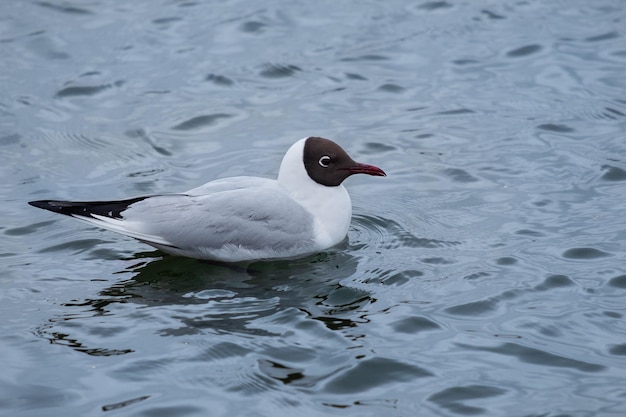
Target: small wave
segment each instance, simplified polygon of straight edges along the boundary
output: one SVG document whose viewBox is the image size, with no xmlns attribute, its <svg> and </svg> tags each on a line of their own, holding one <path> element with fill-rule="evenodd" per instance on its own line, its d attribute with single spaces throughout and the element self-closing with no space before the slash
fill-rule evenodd
<svg viewBox="0 0 626 417">
<path fill-rule="evenodd" d="M 231 86 L 235 83 L 234 82 L 231 78 L 221 75 L 215 74 L 210 74 L 206 76 L 205 80 L 211 82 L 216 85 L 223 86 Z"/>
<path fill-rule="evenodd" d="M 479 406 L 466 404 L 467 401 L 474 400 L 483 400 L 491 397 L 502 396 L 508 391 L 498 387 L 483 385 L 465 385 L 463 386 L 457 386 L 446 388 L 430 396 L 428 400 L 456 414 L 463 415 L 473 415 L 484 414 L 489 411 Z"/>
<path fill-rule="evenodd" d="M 234 116 L 226 113 L 217 113 L 215 114 L 203 115 L 194 117 L 190 119 L 184 121 L 172 127 L 173 130 L 185 131 L 192 130 L 201 129 L 205 127 L 217 124 L 219 120 L 230 118 Z"/>
<path fill-rule="evenodd" d="M 118 87 L 125 83 L 122 81 L 117 81 L 114 83 L 97 85 L 89 86 L 71 86 L 63 88 L 55 93 L 54 98 L 67 98 L 71 97 L 92 96 L 113 88 Z"/>
<path fill-rule="evenodd" d="M 419 8 L 417 9 L 428 11 L 434 11 L 439 10 L 448 9 L 453 7 L 453 5 L 445 1 L 431 1 L 420 4 L 417 8 Z"/>
<path fill-rule="evenodd" d="M 240 26 L 240 29 L 242 32 L 256 34 L 260 33 L 268 26 L 265 23 L 257 21 L 247 21 Z"/>
<path fill-rule="evenodd" d="M 411 381 L 421 378 L 430 377 L 434 375 L 430 371 L 415 365 L 383 357 L 374 357 L 372 358 L 360 360 L 355 366 L 337 375 L 326 384 L 324 390 L 333 394 L 342 393 L 359 393 L 398 382 L 405 381 Z M 374 378 L 370 377 L 373 375 L 377 376 Z"/>
<path fill-rule="evenodd" d="M 298 72 L 303 71 L 297 66 L 293 65 L 271 64 L 266 64 L 262 69 L 259 74 L 263 77 L 268 78 L 285 78 L 294 76 Z"/>
<path fill-rule="evenodd" d="M 506 53 L 507 57 L 517 58 L 526 56 L 534 54 L 541 51 L 544 48 L 540 45 L 536 44 L 532 44 L 513 49 Z"/>
<path fill-rule="evenodd" d="M 522 362 L 536 365 L 560 368 L 569 368 L 584 372 L 599 372 L 605 370 L 605 366 L 570 358 L 535 348 L 525 346 L 517 343 L 509 342 L 493 347 L 473 346 L 459 343 L 458 345 L 469 350 L 488 352 L 500 354 L 515 357 Z"/>
<path fill-rule="evenodd" d="M 626 181 L 626 170 L 615 166 L 607 165 L 603 165 L 602 168 L 606 172 L 602 175 L 601 179 L 607 181 Z"/>
<path fill-rule="evenodd" d="M 589 260 L 606 257 L 612 256 L 611 254 L 601 250 L 589 247 L 582 247 L 578 248 L 572 248 L 565 251 L 562 256 L 569 259 L 585 260 Z"/>
<path fill-rule="evenodd" d="M 392 220 L 378 216 L 364 215 L 355 215 L 353 218 L 353 228 L 356 233 L 355 239 L 351 239 L 351 244 L 363 247 L 379 247 L 382 249 L 393 249 L 402 247 L 431 249 L 448 247 L 460 244 L 460 242 L 450 241 L 417 237 L 398 223 Z"/>
<path fill-rule="evenodd" d="M 54 4 L 49 2 L 42 1 L 34 3 L 42 7 L 59 12 L 76 15 L 89 15 L 94 13 L 84 8 L 77 7 L 75 6 Z"/>
</svg>

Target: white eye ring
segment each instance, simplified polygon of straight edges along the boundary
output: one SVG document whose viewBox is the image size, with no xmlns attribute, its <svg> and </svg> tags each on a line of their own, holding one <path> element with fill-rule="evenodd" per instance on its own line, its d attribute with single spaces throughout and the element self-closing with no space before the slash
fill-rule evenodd
<svg viewBox="0 0 626 417">
<path fill-rule="evenodd" d="M 318 162 L 320 166 L 324 167 L 325 168 L 329 166 L 331 161 L 331 159 L 330 157 L 325 155 L 320 158 Z"/>
</svg>

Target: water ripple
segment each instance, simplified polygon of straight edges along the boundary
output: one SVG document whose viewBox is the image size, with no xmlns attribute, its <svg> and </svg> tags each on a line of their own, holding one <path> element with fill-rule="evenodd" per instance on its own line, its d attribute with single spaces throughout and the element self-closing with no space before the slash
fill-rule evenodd
<svg viewBox="0 0 626 417">
<path fill-rule="evenodd" d="M 396 360 L 382 357 L 376 357 L 361 360 L 353 367 L 341 373 L 336 377 L 330 380 L 325 386 L 325 391 L 335 393 L 358 393 L 398 382 L 414 380 L 417 378 L 421 378 L 433 376 L 432 373 L 418 366 L 407 363 L 403 363 Z M 371 378 L 370 375 L 376 375 L 376 378 Z"/>
<path fill-rule="evenodd" d="M 504 291 L 497 295 L 480 300 L 448 307 L 444 310 L 450 314 L 470 317 L 483 315 L 488 313 L 492 313 L 503 307 L 503 302 L 529 295 L 538 292 L 550 291 L 568 287 L 575 287 L 576 285 L 568 276 L 562 275 L 550 275 L 544 279 L 542 283 L 531 288 L 519 289 L 511 289 Z"/>
<path fill-rule="evenodd" d="M 498 354 L 515 357 L 522 362 L 536 365 L 560 368 L 567 368 L 577 370 L 583 372 L 600 372 L 606 370 L 605 366 L 569 358 L 542 350 L 529 347 L 514 343 L 505 343 L 495 347 L 484 347 L 465 345 L 459 345 L 469 350 L 497 353 Z"/>
<path fill-rule="evenodd" d="M 507 52 L 506 56 L 515 58 L 528 56 L 537 53 L 543 49 L 542 45 L 532 44 L 530 45 L 523 46 Z"/>
<path fill-rule="evenodd" d="M 55 93 L 55 98 L 66 98 L 70 97 L 91 96 L 98 94 L 104 91 L 109 90 L 115 87 L 120 87 L 125 83 L 122 81 L 117 81 L 110 84 L 97 85 L 93 86 L 71 86 L 65 87 Z"/>
<path fill-rule="evenodd" d="M 408 248 L 425 248 L 429 249 L 450 247 L 461 244 L 460 242 L 452 241 L 444 241 L 435 239 L 421 238 L 416 236 L 395 221 L 378 216 L 368 215 L 353 215 L 352 228 L 356 236 L 351 236 L 351 245 L 361 248 L 372 248 L 395 249 L 403 247 Z"/>
<path fill-rule="evenodd" d="M 481 385 L 468 385 L 466 386 L 458 386 L 445 389 L 430 396 L 428 400 L 433 402 L 446 409 L 456 414 L 467 415 L 485 414 L 489 410 L 465 403 L 474 400 L 483 400 L 487 398 L 500 396 L 506 394 L 507 390 L 496 387 Z"/>
<path fill-rule="evenodd" d="M 397 331 L 403 333 L 415 334 L 420 332 L 436 330 L 441 329 L 441 326 L 433 321 L 427 318 L 418 316 L 410 316 L 394 322 L 390 325 Z"/>
<path fill-rule="evenodd" d="M 184 131 L 201 129 L 202 128 L 213 125 L 219 122 L 219 120 L 233 117 L 233 115 L 225 113 L 215 113 L 217 114 L 202 115 L 194 117 L 179 123 L 172 127 L 173 130 L 180 130 Z"/>
<path fill-rule="evenodd" d="M 216 85 L 223 86 L 232 86 L 234 83 L 234 81 L 228 77 L 223 75 L 214 74 L 210 74 L 206 76 L 205 80 L 211 82 Z"/>
<path fill-rule="evenodd" d="M 292 77 L 298 72 L 303 71 L 298 66 L 294 65 L 286 64 L 287 65 L 279 64 L 266 64 L 260 72 L 259 74 L 263 77 L 272 79 L 276 79 Z"/>
<path fill-rule="evenodd" d="M 418 7 L 418 9 L 429 11 L 433 11 L 447 9 L 453 7 L 452 4 L 449 3 L 445 1 L 430 1 L 422 3 Z"/>
<path fill-rule="evenodd" d="M 74 6 L 66 5 L 60 5 L 42 1 L 34 3 L 43 7 L 56 11 L 69 14 L 80 15 L 87 15 L 92 14 L 92 12 L 84 8 Z"/>
<path fill-rule="evenodd" d="M 4 315 L 0 354 L 5 360 L 0 378 L 0 401 L 7 415 L 55 415 L 64 409 L 83 416 L 105 411 L 133 415 L 337 415 L 349 416 L 470 415 L 620 415 L 624 405 L 625 311 L 626 280 L 623 267 L 626 100 L 623 2 L 612 0 L 562 2 L 424 1 L 360 2 L 357 14 L 354 5 L 335 1 L 331 10 L 314 2 L 266 2 L 254 9 L 244 2 L 146 1 L 103 7 L 92 2 L 37 0 L 2 8 L 0 138 L 3 209 L 0 294 Z M 359 176 L 348 181 L 356 212 L 347 243 L 300 260 L 223 265 L 169 257 L 129 240 L 28 209 L 28 198 L 100 198 L 189 189 L 211 178 L 241 175 L 275 177 L 283 152 L 295 139 L 313 134 L 336 138 L 356 159 L 383 166 L 390 176 L 379 181 Z"/>
</svg>

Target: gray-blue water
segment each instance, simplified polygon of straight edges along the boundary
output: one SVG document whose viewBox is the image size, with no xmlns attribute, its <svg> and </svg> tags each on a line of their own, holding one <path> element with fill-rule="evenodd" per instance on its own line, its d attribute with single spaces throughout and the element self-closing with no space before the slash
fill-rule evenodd
<svg viewBox="0 0 626 417">
<path fill-rule="evenodd" d="M 0 231 L 0 415 L 13 416 L 621 416 L 626 414 L 626 6 L 623 0 L 503 1 L 191 1 L 23 1 L 0 3 L 0 137 L 2 221 Z M 184 191 L 216 178 L 237 175 L 276 176 L 282 154 L 294 141 L 312 134 L 336 139 L 355 159 L 383 167 L 388 178 L 354 177 L 347 181 L 355 211 L 348 244 L 298 261 L 222 266 L 166 256 L 136 241 L 28 206 L 28 200 L 50 198 L 83 200 L 125 198 L 151 193 Z"/>
</svg>

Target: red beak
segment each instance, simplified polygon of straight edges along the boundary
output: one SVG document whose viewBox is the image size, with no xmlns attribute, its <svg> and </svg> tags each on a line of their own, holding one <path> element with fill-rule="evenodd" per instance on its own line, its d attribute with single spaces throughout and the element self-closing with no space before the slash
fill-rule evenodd
<svg viewBox="0 0 626 417">
<path fill-rule="evenodd" d="M 366 164 L 356 163 L 356 165 L 350 166 L 347 170 L 352 174 L 366 174 L 374 176 L 386 176 L 386 173 L 381 169 L 375 166 Z"/>
</svg>

